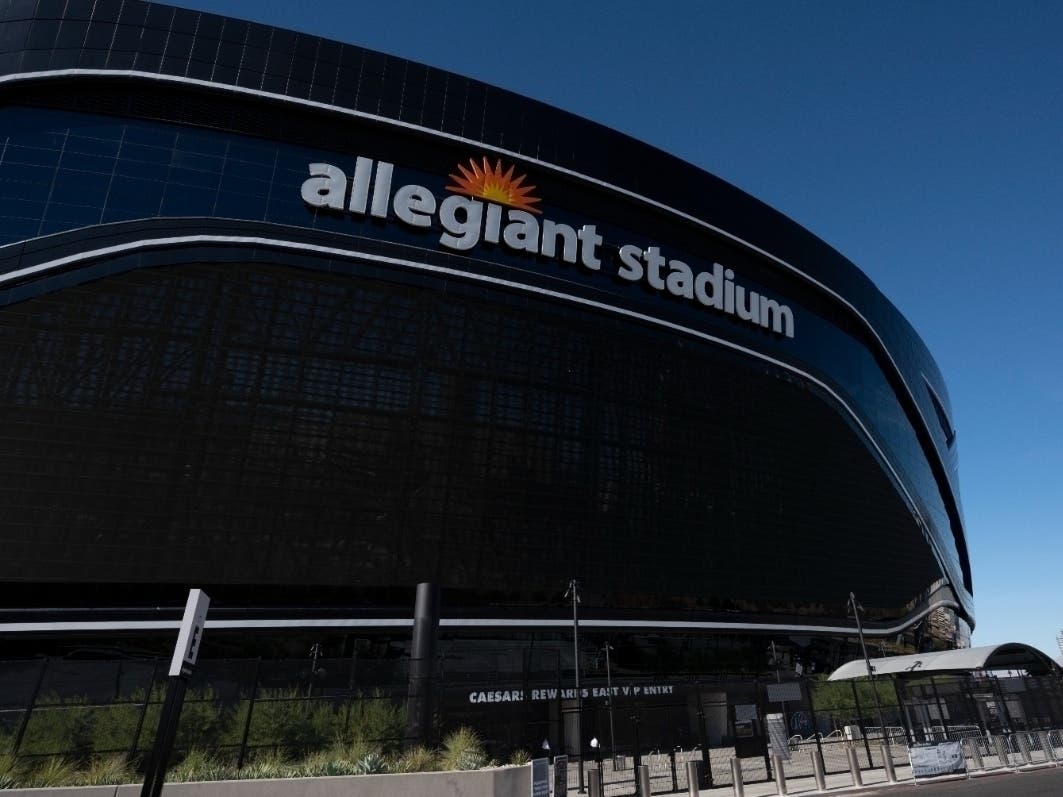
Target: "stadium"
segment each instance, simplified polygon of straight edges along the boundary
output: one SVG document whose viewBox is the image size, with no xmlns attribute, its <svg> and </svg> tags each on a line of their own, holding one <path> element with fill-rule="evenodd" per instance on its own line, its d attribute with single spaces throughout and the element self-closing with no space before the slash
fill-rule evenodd
<svg viewBox="0 0 1063 797">
<path fill-rule="evenodd" d="M 444 716 L 487 716 L 515 741 L 563 736 L 575 663 L 569 580 L 578 578 L 580 658 L 591 708 L 607 678 L 635 685 L 655 728 L 695 727 L 705 702 L 683 684 L 719 681 L 708 735 L 726 739 L 741 683 L 826 672 L 858 651 L 848 595 L 855 593 L 875 653 L 910 653 L 969 645 L 973 587 L 959 499 L 955 437 L 946 387 L 929 351 L 903 316 L 856 266 L 788 218 L 707 172 L 615 131 L 524 97 L 425 65 L 305 34 L 152 3 L 13 0 L 0 6 L 0 409 L 0 630 L 8 660 L 125 661 L 166 654 L 189 587 L 202 587 L 213 599 L 201 655 L 208 661 L 257 658 L 276 663 L 326 659 L 374 661 L 375 686 L 403 683 L 410 660 L 417 584 L 439 588 L 435 658 Z M 346 686 L 345 664 L 328 668 Z"/>
</svg>

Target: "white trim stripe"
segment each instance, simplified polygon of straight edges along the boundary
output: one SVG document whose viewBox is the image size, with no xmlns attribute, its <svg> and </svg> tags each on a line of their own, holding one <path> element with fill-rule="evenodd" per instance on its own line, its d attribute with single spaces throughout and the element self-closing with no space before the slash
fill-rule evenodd
<svg viewBox="0 0 1063 797">
<path fill-rule="evenodd" d="M 855 627 L 849 626 L 733 622 L 657 620 L 612 620 L 580 619 L 580 627 L 611 629 L 734 631 L 773 631 L 799 634 L 804 633 L 855 634 Z M 227 620 L 214 620 L 207 618 L 206 629 L 212 630 L 296 629 L 303 628 L 413 628 L 413 618 L 362 618 Z M 0 633 L 17 633 L 119 631 L 177 631 L 181 620 L 139 620 L 26 622 L 0 623 Z M 440 628 L 492 628 L 496 629 L 541 628 L 570 628 L 573 621 L 566 619 L 505 618 L 445 618 L 440 620 Z M 937 601 L 901 624 L 883 629 L 865 629 L 865 634 L 871 636 L 887 636 L 899 633 L 935 610 L 943 607 L 960 608 L 954 601 Z"/>
</svg>

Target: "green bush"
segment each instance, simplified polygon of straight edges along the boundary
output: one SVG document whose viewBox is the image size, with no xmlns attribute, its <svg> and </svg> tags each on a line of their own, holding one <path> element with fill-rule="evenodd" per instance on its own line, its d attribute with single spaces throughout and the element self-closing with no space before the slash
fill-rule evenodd
<svg viewBox="0 0 1063 797">
<path fill-rule="evenodd" d="M 20 786 L 30 788 L 40 788 L 64 786 L 71 785 L 76 782 L 77 772 L 75 763 L 69 759 L 61 756 L 53 756 L 43 760 L 20 779 Z"/>
<path fill-rule="evenodd" d="M 20 773 L 16 757 L 8 753 L 0 754 L 0 789 L 7 789 L 18 788 L 20 781 Z"/>
<path fill-rule="evenodd" d="M 407 751 L 395 764 L 394 770 L 401 772 L 427 772 L 440 770 L 440 751 L 421 746 L 417 746 Z"/>
<path fill-rule="evenodd" d="M 277 746 L 293 754 L 302 755 L 328 747 L 342 732 L 342 716 L 338 715 L 331 703 L 321 700 L 308 700 L 295 689 L 285 690 L 274 690 L 262 694 L 254 705 L 248 744 L 256 746 Z M 245 703 L 236 713 L 232 728 L 242 733 L 247 707 Z"/>
<path fill-rule="evenodd" d="M 472 770 L 482 768 L 488 764 L 488 758 L 481 739 L 473 729 L 463 726 L 452 732 L 444 738 L 441 759 L 441 767 L 445 770 Z"/>
<path fill-rule="evenodd" d="M 296 767 L 280 752 L 270 750 L 259 752 L 242 768 L 235 774 L 238 779 L 278 779 L 296 777 Z"/>
<path fill-rule="evenodd" d="M 509 765 L 522 766 L 530 763 L 532 759 L 530 754 L 527 750 L 521 749 L 515 749 L 512 753 L 509 760 Z"/>
<path fill-rule="evenodd" d="M 376 742 L 387 752 L 397 752 L 404 738 L 406 723 L 406 709 L 404 704 L 397 703 L 379 691 L 374 691 L 370 697 L 359 695 L 350 706 L 350 716 L 348 728 L 348 737 L 353 740 Z"/>
<path fill-rule="evenodd" d="M 207 781 L 212 781 L 232 779 L 235 774 L 235 768 L 213 756 L 200 748 L 192 747 L 179 763 L 170 767 L 167 773 L 167 780 L 174 782 Z"/>
<path fill-rule="evenodd" d="M 93 758 L 85 769 L 76 775 L 77 785 L 114 785 L 135 782 L 138 778 L 124 756 L 120 754 Z"/>
<path fill-rule="evenodd" d="M 85 758 L 95 750 L 95 709 L 87 704 L 87 698 L 79 696 L 63 700 L 54 694 L 47 694 L 42 696 L 29 718 L 19 751 L 19 755 L 53 755 L 60 754 L 78 759 Z"/>
</svg>

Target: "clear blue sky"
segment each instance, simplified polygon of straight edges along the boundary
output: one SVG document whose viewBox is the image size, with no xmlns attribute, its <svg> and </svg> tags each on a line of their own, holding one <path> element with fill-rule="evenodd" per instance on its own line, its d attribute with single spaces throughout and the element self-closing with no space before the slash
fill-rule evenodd
<svg viewBox="0 0 1063 797">
<path fill-rule="evenodd" d="M 1022 640 L 1058 657 L 1055 635 L 1063 625 L 1063 125 L 1063 4 L 1052 2 L 712 2 L 487 2 L 297 3 L 275 0 L 177 0 L 179 4 L 324 35 L 462 73 L 572 111 L 656 145 L 730 181 L 797 220 L 859 265 L 910 320 L 933 351 L 949 387 L 958 432 L 962 496 L 973 563 L 978 622 L 974 644 Z"/>
</svg>

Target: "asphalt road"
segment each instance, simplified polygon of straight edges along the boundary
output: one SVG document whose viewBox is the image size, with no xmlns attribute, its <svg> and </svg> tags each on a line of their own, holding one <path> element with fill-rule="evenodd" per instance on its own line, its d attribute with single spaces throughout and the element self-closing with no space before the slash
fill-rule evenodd
<svg viewBox="0 0 1063 797">
<path fill-rule="evenodd" d="M 873 793 L 885 795 L 919 794 L 928 797 L 1061 797 L 1063 793 L 1063 769 L 1053 768 L 1026 772 L 997 774 L 963 780 L 952 781 L 926 785 L 893 787 L 877 789 Z"/>
</svg>

